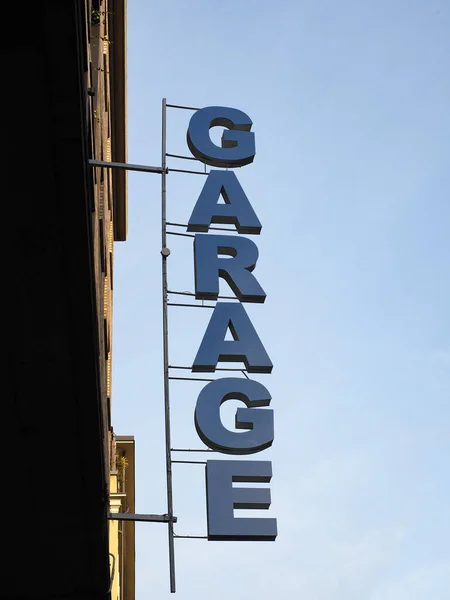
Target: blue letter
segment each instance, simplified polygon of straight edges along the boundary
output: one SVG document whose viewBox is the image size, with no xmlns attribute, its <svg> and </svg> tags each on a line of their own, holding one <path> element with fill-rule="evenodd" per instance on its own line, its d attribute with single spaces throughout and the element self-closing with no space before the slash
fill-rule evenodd
<svg viewBox="0 0 450 600">
<path fill-rule="evenodd" d="M 230 224 L 235 226 L 238 233 L 259 234 L 262 227 L 251 205 L 234 172 L 213 170 L 208 175 L 208 176 L 189 220 L 187 231 L 208 232 L 211 223 L 222 224 Z M 222 194 L 225 204 L 219 204 L 218 200 Z"/>
<path fill-rule="evenodd" d="M 258 257 L 258 249 L 255 243 L 248 238 L 228 235 L 200 235 L 196 234 L 194 244 L 195 284 L 195 299 L 216 300 L 219 294 L 219 277 L 223 278 L 229 285 L 238 299 L 242 302 L 248 302 L 263 303 L 267 296 L 252 273 L 255 267 Z M 233 257 L 231 258 L 218 258 L 220 254 Z"/>
<path fill-rule="evenodd" d="M 234 518 L 234 509 L 269 509 L 271 502 L 270 488 L 237 488 L 232 486 L 232 482 L 270 482 L 272 475 L 272 466 L 270 461 L 233 461 L 220 460 L 206 462 L 207 513 L 208 541 L 274 541 L 277 536 L 277 521 L 273 518 Z"/>
<path fill-rule="evenodd" d="M 255 373 L 271 373 L 273 366 L 242 304 L 229 302 L 217 302 L 192 367 L 192 372 L 214 372 L 218 362 L 244 362 L 248 372 Z M 226 333 L 229 328 L 233 337 L 233 341 L 225 340 Z"/>
<path fill-rule="evenodd" d="M 190 121 L 187 133 L 187 143 L 192 154 L 201 161 L 206 164 L 219 167 L 240 167 L 253 162 L 255 154 L 255 146 L 254 133 L 250 132 L 252 121 L 246 114 L 239 110 L 230 108 L 213 106 L 204 108 L 195 112 Z M 227 127 L 222 136 L 222 148 L 216 145 L 210 140 L 209 129 L 215 126 Z"/>
<path fill-rule="evenodd" d="M 240 455 L 257 453 L 271 446 L 274 438 L 273 411 L 264 409 L 259 411 L 257 407 L 270 405 L 271 397 L 267 389 L 259 382 L 247 379 L 230 377 L 219 379 L 206 385 L 198 397 L 195 412 L 195 424 L 198 435 L 207 446 L 222 453 Z M 238 408 L 236 413 L 235 422 L 236 429 L 248 429 L 247 433 L 236 433 L 223 426 L 220 416 L 220 406 L 229 399 L 242 400 L 248 408 Z"/>
</svg>

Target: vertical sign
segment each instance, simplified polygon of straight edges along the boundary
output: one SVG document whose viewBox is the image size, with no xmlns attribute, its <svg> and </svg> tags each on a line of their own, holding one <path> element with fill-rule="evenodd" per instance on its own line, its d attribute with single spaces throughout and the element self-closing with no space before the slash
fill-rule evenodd
<svg viewBox="0 0 450 600">
<path fill-rule="evenodd" d="M 192 366 L 192 372 L 214 372 L 219 362 L 243 362 L 248 373 L 271 373 L 273 365 L 242 303 L 264 303 L 266 294 L 253 273 L 258 259 L 258 249 L 253 240 L 247 237 L 210 234 L 209 229 L 212 224 L 232 224 L 239 234 L 259 235 L 262 226 L 234 172 L 223 170 L 211 170 L 196 203 L 188 223 L 188 231 L 194 232 L 195 298 L 202 300 L 217 300 L 219 295 L 219 278 L 223 278 L 232 289 L 238 302 L 217 302 Z M 260 383 L 251 379 L 225 377 L 207 384 L 198 396 L 194 419 L 198 435 L 209 448 L 228 455 L 246 455 L 258 453 L 271 446 L 274 438 L 273 410 L 267 408 L 271 401 L 270 392 Z M 275 518 L 235 518 L 233 509 L 269 509 L 271 502 L 270 489 L 266 487 L 233 487 L 234 482 L 270 483 L 272 475 L 271 461 L 239 460 L 208 460 L 206 466 L 208 540 L 235 540 L 274 541 L 277 535 L 277 523 Z M 201 109 L 195 112 L 190 121 L 187 133 L 187 142 L 192 155 L 207 165 L 223 168 L 242 167 L 253 162 L 255 154 L 255 136 L 251 130 L 252 122 L 248 115 L 237 109 L 213 106 Z M 230 431 L 221 423 L 220 406 L 229 399 L 242 401 L 246 406 L 236 410 L 235 425 L 237 431 Z M 212 142 L 208 131 L 215 126 L 225 126 L 220 147 Z M 225 339 L 230 330 L 233 340 Z M 222 196 L 224 203 L 218 203 Z"/>
</svg>

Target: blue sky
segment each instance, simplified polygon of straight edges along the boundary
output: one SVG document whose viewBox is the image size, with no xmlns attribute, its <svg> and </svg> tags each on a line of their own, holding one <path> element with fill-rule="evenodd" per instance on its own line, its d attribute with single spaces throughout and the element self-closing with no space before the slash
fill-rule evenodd
<svg viewBox="0 0 450 600">
<path fill-rule="evenodd" d="M 264 227 L 256 241 L 261 255 L 254 273 L 267 293 L 266 304 L 245 307 L 275 366 L 272 375 L 255 376 L 271 391 L 276 427 L 274 447 L 253 457 L 273 461 L 272 506 L 266 516 L 278 517 L 279 538 L 273 543 L 227 543 L 177 539 L 177 596 L 182 600 L 285 597 L 317 600 L 448 600 L 450 583 L 450 163 L 450 4 L 444 0 L 312 1 L 169 1 L 162 4 L 128 0 L 128 90 L 129 162 L 160 165 L 161 100 L 192 106 L 224 105 L 241 109 L 253 118 L 257 152 L 255 162 L 236 173 Z M 136 512 L 165 512 L 160 255 L 160 177 L 134 173 L 129 175 L 129 232 L 127 242 L 115 246 L 113 382 L 113 422 L 117 434 L 135 434 L 137 455 Z M 169 597 L 166 526 L 138 523 L 136 551 L 137 600 Z M 178 534 L 206 534 L 203 466 L 174 464 L 174 500 Z M 171 364 L 190 365 L 200 344 L 210 312 L 172 307 L 169 317 Z M 173 446 L 201 448 L 193 423 L 194 405 L 202 384 L 175 382 L 171 388 Z M 201 176 L 173 174 L 168 175 L 168 218 L 186 223 L 205 180 Z M 169 288 L 193 291 L 192 239 L 171 236 L 169 266 Z M 190 112 L 171 110 L 168 116 L 168 152 L 188 155 L 185 137 Z M 237 402 L 223 414 L 228 424 Z"/>
</svg>

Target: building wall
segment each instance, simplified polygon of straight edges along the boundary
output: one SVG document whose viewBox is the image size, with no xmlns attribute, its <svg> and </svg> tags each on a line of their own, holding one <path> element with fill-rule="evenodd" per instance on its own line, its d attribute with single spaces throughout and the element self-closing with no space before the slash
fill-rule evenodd
<svg viewBox="0 0 450 600">
<path fill-rule="evenodd" d="M 106 405 L 108 409 L 107 420 L 109 430 L 111 433 L 111 382 L 112 360 L 111 356 L 113 263 L 113 219 L 113 169 L 103 168 L 94 168 L 94 211 L 92 216 L 94 235 L 94 259 L 96 266 L 96 279 L 98 322 L 101 357 L 101 376 L 102 384 L 107 400 Z M 97 9 L 93 9 L 91 15 L 88 66 L 88 76 L 90 107 L 90 126 L 93 134 L 91 138 L 91 155 L 93 159 L 111 162 L 111 139 L 112 135 L 111 106 L 110 49 L 113 43 L 109 35 L 109 23 L 111 18 L 117 18 L 108 2 L 104 0 Z"/>
<path fill-rule="evenodd" d="M 100 354 L 100 374 L 102 391 L 106 399 L 107 414 L 105 420 L 107 428 L 109 472 L 110 513 L 134 512 L 134 439 L 129 437 L 116 437 L 111 419 L 112 377 L 112 331 L 114 244 L 115 238 L 123 242 L 126 238 L 126 178 L 122 171 L 120 180 L 112 169 L 97 166 L 93 171 L 94 203 L 92 217 L 92 224 L 94 235 L 94 256 Z M 113 156 L 126 139 L 125 88 L 124 50 L 126 41 L 125 34 L 125 6 L 123 2 L 104 0 L 91 9 L 91 21 L 87 24 L 89 40 L 88 49 L 88 68 L 86 82 L 89 101 L 91 140 L 91 156 L 94 160 L 123 162 L 126 157 L 126 147 L 119 156 Z M 109 546 L 112 582 L 111 600 L 134 600 L 134 523 L 114 520 L 110 520 L 109 537 Z M 120 37 L 117 44 L 114 35 L 116 31 Z"/>
<path fill-rule="evenodd" d="M 4 329 L 7 371 L 2 393 L 2 433 L 7 451 L 3 474 L 10 493 L 7 500 L 16 516 L 4 521 L 1 538 L 7 551 L 2 559 L 2 584 L 0 596 L 12 600 L 40 598 L 82 600 L 108 600 L 110 580 L 108 548 L 109 476 L 110 468 L 108 435 L 107 368 L 102 320 L 103 295 L 98 291 L 101 283 L 98 222 L 98 199 L 93 199 L 93 169 L 89 166 L 92 119 L 88 84 L 90 56 L 88 33 L 91 13 L 89 3 L 82 0 L 71 2 L 45 0 L 19 8 L 5 4 L 5 23 L 20 22 L 20 33 L 7 43 L 4 78 L 15 97 L 5 122 L 8 183 L 14 183 L 4 207 L 5 232 L 8 240 L 4 274 L 6 307 Z M 116 83 L 124 85 L 125 73 L 117 71 Z M 115 129 L 126 115 L 116 110 Z M 114 8 L 116 21 L 121 14 Z"/>
<path fill-rule="evenodd" d="M 112 561 L 114 565 L 114 574 L 111 593 L 111 600 L 134 600 L 135 594 L 135 528 L 133 522 L 118 520 L 110 520 L 110 552 L 113 556 Z M 110 499 L 111 513 L 135 513 L 135 463 L 134 438 L 130 436 L 114 436 L 114 443 L 116 462 L 116 469 L 111 472 L 110 485 Z"/>
</svg>

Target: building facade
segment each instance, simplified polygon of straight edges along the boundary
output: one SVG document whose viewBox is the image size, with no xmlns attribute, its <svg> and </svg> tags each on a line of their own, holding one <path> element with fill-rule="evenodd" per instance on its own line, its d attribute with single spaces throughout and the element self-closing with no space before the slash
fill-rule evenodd
<svg viewBox="0 0 450 600">
<path fill-rule="evenodd" d="M 113 296 L 114 242 L 127 240 L 127 170 L 101 166 L 92 168 L 94 208 L 92 216 L 96 286 L 96 294 L 100 348 L 100 373 L 103 395 L 106 399 L 105 437 L 108 441 L 106 452 L 109 471 L 110 513 L 134 512 L 134 438 L 125 436 L 116 436 L 113 428 L 112 417 L 112 320 Z M 87 68 L 85 76 L 88 122 L 90 130 L 90 157 L 96 161 L 127 163 L 126 100 L 126 0 L 101 0 L 91 3 L 90 10 L 86 11 Z M 109 531 L 109 549 L 111 584 L 111 600 L 134 600 L 134 522 L 110 520 Z"/>
<path fill-rule="evenodd" d="M 110 520 L 110 512 L 134 511 L 134 439 L 114 435 L 112 412 L 112 307 L 114 242 L 127 240 L 127 171 L 91 166 L 90 160 L 126 162 L 126 5 L 124 0 L 75 0 L 70 3 L 48 0 L 21 8 L 7 6 L 4 16 L 9 24 L 20 22 L 20 32 L 12 37 L 5 62 L 5 78 L 9 88 L 11 107 L 5 126 L 8 180 L 15 189 L 5 207 L 7 247 L 5 310 L 6 371 L 3 406 L 5 467 L 10 515 L 6 520 L 3 535 L 5 554 L 0 598 L 17 599 L 134 600 L 134 524 Z"/>
</svg>

